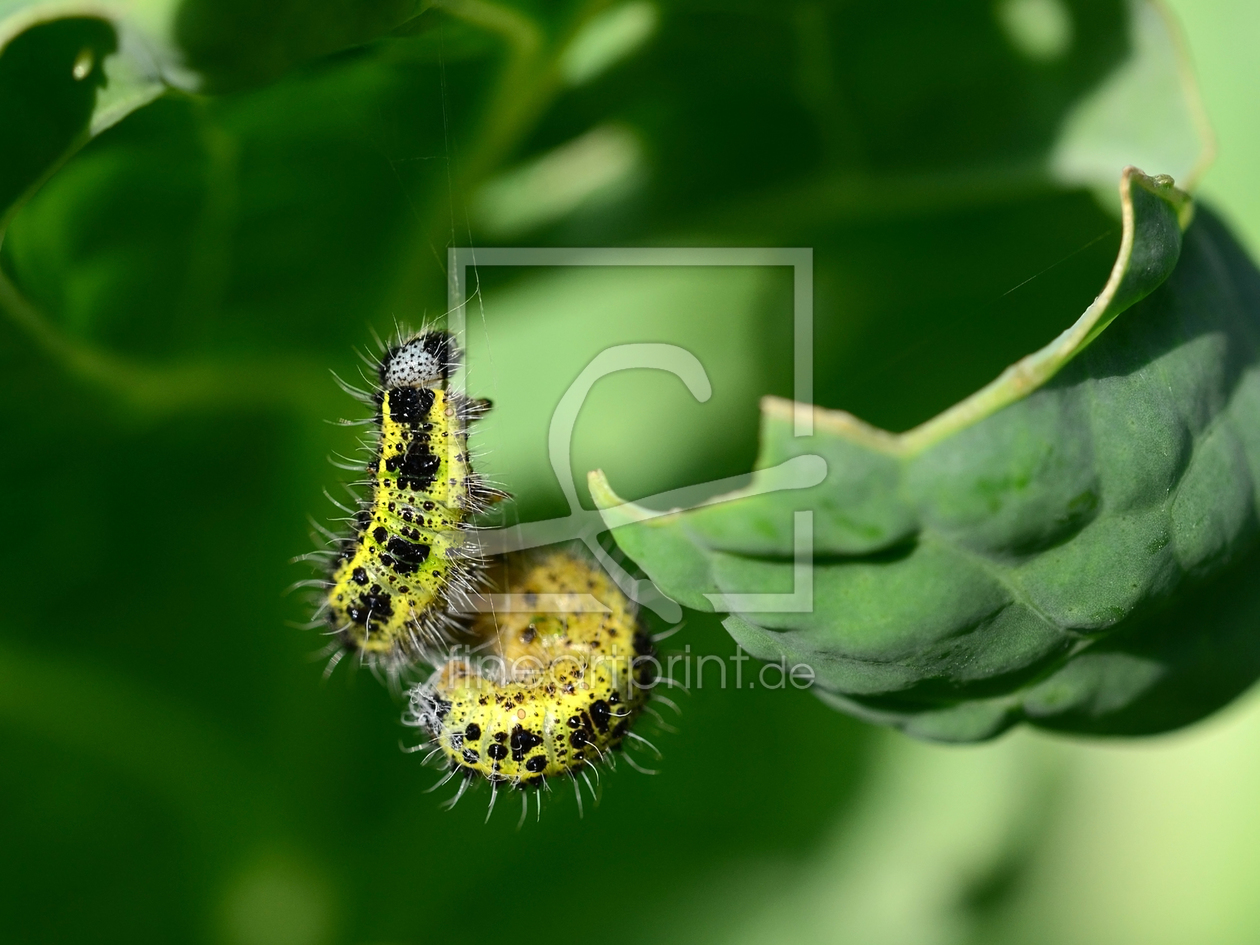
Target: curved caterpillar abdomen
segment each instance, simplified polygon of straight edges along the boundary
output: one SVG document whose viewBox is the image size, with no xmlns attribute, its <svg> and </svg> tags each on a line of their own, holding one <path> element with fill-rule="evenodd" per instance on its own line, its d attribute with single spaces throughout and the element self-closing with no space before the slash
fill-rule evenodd
<svg viewBox="0 0 1260 945">
<path fill-rule="evenodd" d="M 603 612 L 483 614 L 472 628 L 477 639 L 490 642 L 480 660 L 452 659 L 410 692 L 411 708 L 404 721 L 427 732 L 435 749 L 444 755 L 453 771 L 517 787 L 538 787 L 547 776 L 571 775 L 620 747 L 647 700 L 654 682 L 651 640 L 638 623 L 633 605 L 603 572 L 590 563 L 565 553 L 555 553 L 534 561 L 508 590 L 515 595 L 589 594 L 607 608 Z"/>
<path fill-rule="evenodd" d="M 443 642 L 449 621 L 445 613 L 448 599 L 470 591 L 480 560 L 467 537 L 470 517 L 504 494 L 485 486 L 471 468 L 467 445 L 467 424 L 489 408 L 488 402 L 468 400 L 445 385 L 460 355 L 448 332 L 430 330 L 403 341 L 387 350 L 379 366 L 380 388 L 371 396 L 377 408 L 378 438 L 374 457 L 367 468 L 371 493 L 355 517 L 355 533 L 343 540 L 328 581 L 326 604 L 330 626 L 346 648 L 393 666 L 422 657 L 425 646 Z"/>
</svg>

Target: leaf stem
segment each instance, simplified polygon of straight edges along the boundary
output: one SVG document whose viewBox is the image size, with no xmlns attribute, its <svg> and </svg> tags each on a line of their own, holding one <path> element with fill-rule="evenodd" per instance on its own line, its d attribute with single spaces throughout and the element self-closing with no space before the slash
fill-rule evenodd
<svg viewBox="0 0 1260 945">
<path fill-rule="evenodd" d="M 72 339 L 58 329 L 0 270 L 0 308 L 41 350 L 79 380 L 108 392 L 137 414 L 155 418 L 198 409 L 281 407 L 307 412 L 331 395 L 331 385 L 317 383 L 322 374 L 315 364 L 299 359 L 272 359 L 252 363 L 191 362 L 166 366 L 148 365 L 119 356 Z"/>
</svg>

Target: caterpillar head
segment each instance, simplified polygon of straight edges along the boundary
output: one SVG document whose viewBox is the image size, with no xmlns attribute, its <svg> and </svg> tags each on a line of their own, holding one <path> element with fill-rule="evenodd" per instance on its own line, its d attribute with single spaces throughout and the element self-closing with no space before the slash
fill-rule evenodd
<svg viewBox="0 0 1260 945">
<path fill-rule="evenodd" d="M 435 330 L 421 333 L 387 350 L 381 361 L 379 372 L 382 387 L 387 388 L 431 386 L 447 378 L 458 362 L 459 354 L 450 334 L 445 331 Z"/>
</svg>

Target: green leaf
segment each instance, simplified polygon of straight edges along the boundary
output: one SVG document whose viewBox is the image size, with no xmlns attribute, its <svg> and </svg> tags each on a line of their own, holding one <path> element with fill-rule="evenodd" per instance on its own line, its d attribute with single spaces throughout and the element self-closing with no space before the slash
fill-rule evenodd
<svg viewBox="0 0 1260 945">
<path fill-rule="evenodd" d="M 192 90 L 257 84 L 277 77 L 300 62 L 372 39 L 419 14 L 421 0 L 377 0 L 371 3 L 257 4 L 231 0 L 196 0 L 182 4 L 171 0 L 72 2 L 0 0 L 0 125 L 7 145 L 0 153 L 0 237 L 13 206 L 78 147 L 131 112 L 151 102 L 169 88 Z"/>
<path fill-rule="evenodd" d="M 1130 4 L 1129 41 L 1132 51 L 1127 60 L 1075 105 L 1066 117 L 1048 160 L 1053 174 L 1063 183 L 1089 185 L 1107 205 L 1115 205 L 1114 175 L 1126 164 L 1158 169 L 1176 178 L 1184 189 L 1191 190 L 1215 157 L 1214 135 L 1209 127 L 1177 28 L 1162 8 L 1150 3 Z M 1007 7 L 1017 6 L 1022 0 L 1008 0 Z"/>
<path fill-rule="evenodd" d="M 1023 718 L 1041 726 L 1096 732 L 1155 731 L 1192 721 L 1224 702 L 1260 673 L 1260 650 L 1243 630 L 1260 602 L 1236 587 L 1238 568 L 1256 540 L 1255 495 L 1260 456 L 1260 373 L 1255 369 L 1260 276 L 1210 213 L 1182 234 L 1190 204 L 1169 182 L 1129 171 L 1121 182 L 1125 237 L 1111 277 L 1096 301 L 1071 328 L 965 401 L 906 434 L 889 434 L 841 412 L 812 409 L 813 435 L 793 436 L 794 404 L 771 399 L 764 404 L 760 468 L 769 469 L 800 455 L 821 455 L 829 466 L 826 480 L 814 489 L 757 494 L 760 472 L 745 493 L 721 497 L 698 509 L 663 515 L 619 500 L 599 472 L 591 474 L 591 490 L 621 546 L 667 594 L 694 608 L 712 610 L 716 595 L 792 592 L 795 511 L 810 510 L 813 518 L 813 602 L 808 613 L 736 612 L 725 625 L 755 657 L 811 664 L 831 702 L 926 737 L 957 741 L 988 737 Z"/>
<path fill-rule="evenodd" d="M 97 88 L 106 81 L 101 62 L 118 46 L 114 30 L 102 20 L 83 17 L 36 25 L 15 36 L 6 36 L 4 30 L 15 25 L 0 19 L 0 128 L 4 130 L 5 145 L 0 151 L 0 236 L 13 207 L 44 178 L 69 151 L 84 140 L 96 106 Z"/>
</svg>

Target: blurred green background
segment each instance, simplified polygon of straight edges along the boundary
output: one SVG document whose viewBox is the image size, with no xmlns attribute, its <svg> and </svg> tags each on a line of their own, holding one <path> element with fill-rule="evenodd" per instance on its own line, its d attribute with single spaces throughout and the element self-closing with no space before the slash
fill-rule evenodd
<svg viewBox="0 0 1260 945">
<path fill-rule="evenodd" d="M 1187 179 L 1206 150 L 1166 29 L 1149 6 L 1119 2 L 800 3 L 769 12 L 747 3 L 484 5 L 187 3 L 175 8 L 168 32 L 202 91 L 169 91 L 94 137 L 13 213 L 0 254 L 0 465 L 6 605 L 0 613 L 0 939 L 13 942 L 416 943 L 472 938 L 881 943 L 1230 943 L 1260 939 L 1260 705 L 1251 697 L 1191 730 L 1135 743 L 1094 743 L 1019 732 L 978 748 L 932 747 L 852 721 L 804 693 L 707 688 L 685 696 L 677 733 L 651 733 L 666 755 L 656 778 L 619 769 L 582 820 L 566 788 L 518 832 L 512 804 L 484 825 L 486 790 L 443 812 L 435 773 L 400 751 L 399 703 L 367 673 L 339 670 L 325 682 L 300 596 L 282 592 L 308 573 L 288 560 L 312 547 L 308 516 L 327 521 L 342 475 L 325 457 L 355 451 L 354 435 L 325 421 L 356 413 L 327 371 L 353 379 L 370 334 L 444 312 L 446 245 L 789 245 L 816 250 L 816 401 L 903 430 L 954 402 L 1071 323 L 1102 285 L 1120 237 L 1108 196 L 1124 162 Z M 531 520 L 565 511 L 545 454 L 545 428 L 557 398 L 595 351 L 621 341 L 673 341 L 700 356 L 715 386 L 712 401 L 697 405 L 673 377 L 640 372 L 600 383 L 575 434 L 574 475 L 600 465 L 627 497 L 748 470 L 755 453 L 758 396 L 791 393 L 791 280 L 783 270 L 486 270 L 469 313 L 470 389 L 499 403 L 478 434 L 485 468 L 517 496 L 505 519 Z M 1260 124 L 1253 118 L 1260 12 L 1240 0 L 1175 2 L 1220 150 L 1199 191 L 1254 251 L 1260 250 Z M 93 109 L 71 67 L 90 48 L 93 79 L 116 36 L 96 20 L 69 19 L 33 27 L 0 55 L 0 108 L 5 202 L 49 170 Z M 734 646 L 714 618 L 692 614 L 667 646 L 729 656 Z"/>
</svg>

